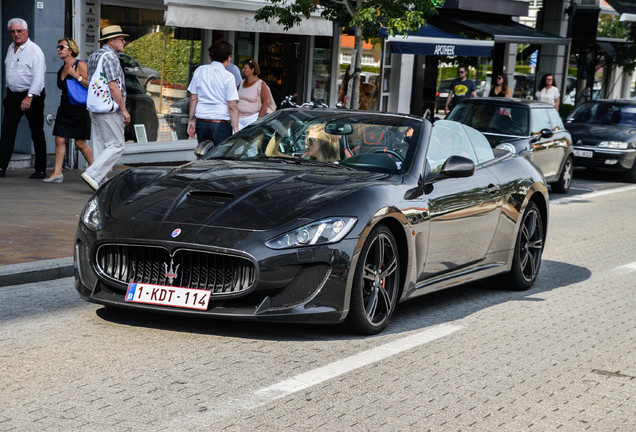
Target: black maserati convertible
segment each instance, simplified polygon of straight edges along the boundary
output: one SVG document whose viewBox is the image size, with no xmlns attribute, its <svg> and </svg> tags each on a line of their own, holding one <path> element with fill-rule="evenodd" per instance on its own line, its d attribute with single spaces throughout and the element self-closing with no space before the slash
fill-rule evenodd
<svg viewBox="0 0 636 432">
<path fill-rule="evenodd" d="M 282 109 L 251 125 L 209 151 L 204 159 L 175 168 L 144 167 L 122 172 L 100 188 L 81 213 L 75 246 L 76 288 L 84 299 L 107 306 L 198 316 L 284 322 L 343 323 L 352 332 L 372 335 L 385 329 L 398 303 L 424 294 L 487 277 L 506 288 L 524 291 L 532 286 L 538 274 L 548 226 L 548 194 L 542 173 L 529 161 L 504 150 L 492 149 L 482 133 L 459 123 L 443 120 L 433 123 L 412 116 L 338 110 Z"/>
</svg>

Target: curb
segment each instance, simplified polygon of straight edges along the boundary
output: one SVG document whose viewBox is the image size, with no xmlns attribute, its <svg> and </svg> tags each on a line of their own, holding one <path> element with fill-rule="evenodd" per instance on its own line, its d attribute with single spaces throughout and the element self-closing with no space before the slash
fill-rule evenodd
<svg viewBox="0 0 636 432">
<path fill-rule="evenodd" d="M 67 258 L 51 259 L 32 262 L 0 266 L 0 287 L 5 286 L 24 284 L 44 281 L 73 276 L 74 273 L 73 260 L 72 256 Z"/>
</svg>

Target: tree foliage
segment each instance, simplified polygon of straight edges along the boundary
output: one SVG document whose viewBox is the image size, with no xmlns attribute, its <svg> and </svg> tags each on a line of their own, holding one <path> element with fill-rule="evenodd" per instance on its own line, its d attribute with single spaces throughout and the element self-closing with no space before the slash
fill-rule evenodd
<svg viewBox="0 0 636 432">
<path fill-rule="evenodd" d="M 193 41 L 174 39 L 174 29 L 171 27 L 164 27 L 162 31 L 153 33 L 143 36 L 136 40 L 126 45 L 124 52 L 136 59 L 140 64 L 163 73 L 163 81 L 171 83 L 176 83 L 184 85 L 188 85 L 188 76 L 190 65 L 190 60 L 191 44 L 193 44 L 192 49 L 193 56 L 192 61 L 194 64 L 199 63 L 200 59 L 201 45 L 200 41 Z"/>
<path fill-rule="evenodd" d="M 377 37 L 382 29 L 392 36 L 401 35 L 415 31 L 425 24 L 427 17 L 436 13 L 436 8 L 444 3 L 445 0 L 296 0 L 267 0 L 271 4 L 258 10 L 255 16 L 256 20 L 272 21 L 288 29 L 300 24 L 303 18 L 308 18 L 313 14 L 317 14 L 341 27 L 349 29 L 355 29 L 356 40 L 354 50 L 361 53 L 362 40 Z M 354 68 L 352 104 L 357 108 L 361 54 L 358 54 L 352 62 Z"/>
<path fill-rule="evenodd" d="M 636 68 L 636 23 L 630 22 L 627 26 L 627 31 L 626 40 L 631 43 L 625 44 L 614 44 L 615 51 L 614 58 L 614 63 L 618 66 L 623 68 L 626 73 L 631 74 Z"/>
</svg>

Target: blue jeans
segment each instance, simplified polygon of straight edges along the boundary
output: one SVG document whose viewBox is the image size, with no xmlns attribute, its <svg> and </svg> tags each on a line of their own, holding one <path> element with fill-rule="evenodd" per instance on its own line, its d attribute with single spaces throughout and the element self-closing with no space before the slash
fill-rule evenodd
<svg viewBox="0 0 636 432">
<path fill-rule="evenodd" d="M 196 123 L 195 129 L 197 136 L 198 143 L 209 140 L 213 141 L 215 146 L 220 144 L 232 135 L 232 128 L 231 123 L 227 122 L 208 122 L 197 120 Z"/>
</svg>

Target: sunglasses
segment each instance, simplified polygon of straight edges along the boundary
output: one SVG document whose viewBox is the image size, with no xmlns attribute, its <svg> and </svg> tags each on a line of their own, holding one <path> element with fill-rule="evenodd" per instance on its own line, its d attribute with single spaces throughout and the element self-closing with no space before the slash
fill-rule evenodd
<svg viewBox="0 0 636 432">
<path fill-rule="evenodd" d="M 503 80 L 503 77 L 499 76 L 496 78 L 499 80 Z"/>
<path fill-rule="evenodd" d="M 12 34 L 20 34 L 25 30 L 23 29 L 17 29 L 15 30 L 9 30 L 9 33 Z"/>
<path fill-rule="evenodd" d="M 62 50 L 66 48 L 66 49 L 70 49 L 70 47 L 68 46 L 61 45 L 57 45 L 56 49 L 58 50 Z"/>
</svg>

